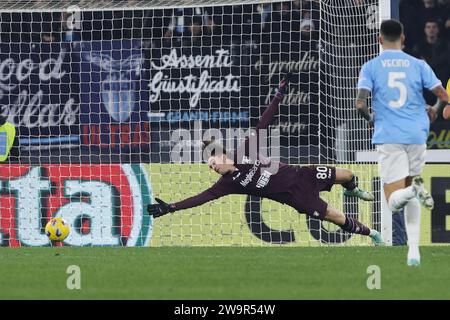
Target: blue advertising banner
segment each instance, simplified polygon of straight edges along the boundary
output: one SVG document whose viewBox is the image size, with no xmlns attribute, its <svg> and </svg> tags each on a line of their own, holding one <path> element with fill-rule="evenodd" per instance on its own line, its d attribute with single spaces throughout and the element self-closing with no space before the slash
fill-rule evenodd
<svg viewBox="0 0 450 320">
<path fill-rule="evenodd" d="M 127 163 L 168 162 L 176 130 L 186 130 L 192 137 L 199 132 L 194 125 L 200 123 L 202 129 L 247 129 L 256 125 L 285 73 L 293 73 L 289 90 L 282 101 L 279 113 L 271 127 L 279 127 L 282 147 L 282 156 L 292 162 L 314 162 L 319 157 L 319 145 L 332 145 L 319 140 L 319 50 L 317 34 L 293 25 L 291 32 L 272 30 L 271 23 L 267 22 L 265 30 L 255 31 L 258 37 L 243 37 L 241 28 L 230 28 L 228 37 L 214 35 L 221 27 L 209 31 L 201 37 L 189 37 L 190 28 L 170 35 L 158 36 L 154 28 L 145 37 L 140 33 L 128 38 L 117 32 L 83 29 L 78 39 L 36 43 L 0 43 L 0 115 L 18 127 L 20 142 L 19 162 L 24 163 Z M 83 28 L 95 20 L 86 13 Z M 269 30 L 271 37 L 262 36 Z M 103 18 L 110 22 L 115 19 Z M 122 27 L 114 30 L 123 31 Z"/>
<path fill-rule="evenodd" d="M 21 153 L 25 161 L 36 150 L 45 155 L 51 151 L 53 155 L 58 156 L 60 151 L 78 146 L 79 141 L 78 128 L 79 112 L 78 93 L 79 89 L 77 80 L 76 65 L 71 58 L 71 45 L 66 43 L 0 43 L 0 116 L 17 127 L 17 136 L 20 137 Z"/>
<path fill-rule="evenodd" d="M 128 40 L 115 40 L 113 41 L 102 41 L 82 42 L 80 47 L 81 65 L 81 91 L 80 98 L 81 102 L 80 125 L 82 150 L 88 148 L 90 153 L 98 149 L 102 154 L 109 153 L 124 156 L 131 153 L 148 153 L 150 139 L 148 113 L 148 93 L 144 88 L 147 82 L 142 79 L 143 60 L 140 41 Z"/>
<path fill-rule="evenodd" d="M 224 129 L 247 128 L 256 126 L 263 112 L 276 92 L 278 84 L 284 74 L 292 72 L 290 87 L 280 106 L 280 111 L 271 127 L 280 129 L 281 153 L 283 160 L 293 163 L 317 161 L 319 153 L 319 85 L 319 49 L 317 35 L 301 34 L 297 31 L 289 34 L 284 39 L 262 38 L 257 47 L 250 42 L 232 46 L 225 43 L 204 47 L 182 42 L 161 42 L 154 41 L 146 52 L 146 66 L 149 82 L 148 87 L 150 107 L 150 121 L 155 131 L 152 135 L 152 162 L 169 162 L 170 151 L 174 143 L 171 139 L 170 133 L 180 129 L 193 131 L 195 121 L 200 121 L 203 129 Z"/>
<path fill-rule="evenodd" d="M 251 103 L 251 96 L 248 83 L 250 78 L 242 79 L 241 64 L 231 46 L 223 45 L 205 47 L 184 44 L 177 48 L 171 43 L 164 43 L 158 47 L 154 41 L 151 50 L 146 51 L 147 56 L 148 84 L 146 89 L 149 94 L 150 110 L 150 119 L 153 124 L 161 125 L 171 128 L 183 127 L 188 129 L 193 121 L 201 121 L 205 127 L 233 127 L 248 126 L 250 119 L 249 107 Z"/>
</svg>

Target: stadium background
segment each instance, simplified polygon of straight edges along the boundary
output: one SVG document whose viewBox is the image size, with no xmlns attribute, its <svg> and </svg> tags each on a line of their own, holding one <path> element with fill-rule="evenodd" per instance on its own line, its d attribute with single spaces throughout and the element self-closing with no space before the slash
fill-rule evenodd
<svg viewBox="0 0 450 320">
<path fill-rule="evenodd" d="M 282 106 L 277 126 L 281 129 L 282 160 L 295 164 L 316 163 L 338 158 L 353 161 L 357 150 L 370 149 L 370 144 L 360 144 L 356 135 L 346 153 L 337 155 L 334 147 L 335 127 L 341 125 L 346 112 L 332 109 L 334 95 L 324 95 L 317 84 L 340 81 L 330 66 L 343 64 L 357 70 L 362 63 L 362 57 L 369 58 L 378 48 L 364 45 L 376 35 L 372 32 L 362 33 L 350 40 L 344 37 L 339 47 L 326 48 L 331 55 L 344 47 L 346 59 L 339 61 L 326 61 L 319 72 L 319 14 L 317 1 L 295 1 L 260 5 L 243 5 L 188 9 L 106 11 L 81 11 L 81 27 L 76 30 L 67 29 L 67 14 L 63 12 L 0 13 L 0 62 L 13 60 L 17 65 L 29 58 L 36 64 L 53 65 L 48 72 L 34 73 L 23 79 L 13 78 L 3 66 L 1 76 L 2 85 L 14 85 L 12 90 L 2 87 L 0 116 L 17 125 L 20 136 L 8 162 L 1 167 L 2 181 L 29 179 L 21 182 L 51 180 L 60 190 L 50 199 L 43 220 L 68 203 L 59 187 L 65 182 L 58 180 L 58 172 L 68 169 L 67 178 L 92 180 L 96 174 L 66 168 L 89 165 L 100 169 L 108 166 L 114 175 L 127 177 L 146 183 L 148 166 L 139 164 L 151 163 L 159 176 L 169 172 L 178 172 L 181 182 L 191 179 L 190 173 L 170 166 L 171 132 L 179 128 L 191 130 L 193 120 L 200 120 L 204 128 L 236 128 L 254 126 L 260 114 L 260 106 L 266 104 L 279 79 L 278 75 L 289 70 L 298 74 L 295 99 Z M 407 39 L 405 51 L 426 60 L 432 67 L 445 84 L 450 76 L 450 36 L 449 1 L 400 1 L 400 17 L 405 25 Z M 448 165 L 429 164 L 425 173 L 426 185 L 434 183 L 439 205 L 423 222 L 423 243 L 450 243 L 450 233 L 448 189 L 449 179 Z M 158 86 L 166 79 L 175 79 L 177 86 L 189 75 L 201 76 L 205 66 L 188 66 L 174 70 L 163 66 L 172 58 L 199 56 L 212 58 L 214 66 L 208 68 L 208 76 L 225 84 L 206 95 L 199 94 L 198 100 L 182 92 L 165 90 Z M 17 216 L 33 214 L 22 208 L 17 212 L 13 210 L 14 195 L 3 190 L 0 233 L 3 246 L 37 245 L 42 235 L 20 240 L 15 232 Z M 432 126 L 428 147 L 432 149 L 450 149 L 450 125 L 440 117 Z M 367 7 L 376 1 L 349 0 L 347 5 L 358 4 L 347 16 L 342 16 L 336 25 L 363 25 Z M 133 105 L 120 106 L 125 112 L 118 110 L 114 95 L 104 96 L 104 91 L 113 92 L 118 90 L 129 91 Z M 265 232 L 249 228 L 235 234 L 250 243 Z M 153 193 L 162 197 L 174 192 L 168 183 L 153 184 Z M 230 235 L 249 218 L 243 213 L 237 221 L 229 221 Z M 89 218 L 75 219 L 81 234 L 89 232 Z M 274 234 L 280 243 L 292 242 L 292 232 Z M 148 203 L 148 199 L 128 212 L 118 213 L 128 219 Z M 403 244 L 401 213 L 396 220 L 399 226 L 396 243 Z M 161 241 L 168 230 L 160 227 L 151 241 Z M 319 111 L 337 115 L 329 121 L 320 122 Z M 139 235 L 133 244 L 149 244 L 147 236 Z M 133 245 L 118 236 L 115 245 Z M 189 192 L 199 191 L 207 185 L 195 184 Z M 39 98 L 28 101 L 20 100 L 24 91 L 26 96 Z M 128 239 L 135 230 L 122 230 Z M 173 244 L 186 244 L 181 235 Z M 197 179 L 206 173 L 198 167 Z M 193 224 L 202 232 L 202 221 Z M 103 58 L 113 62 L 105 67 Z M 427 102 L 434 103 L 433 98 L 427 94 Z M 348 30 L 332 30 L 336 35 Z M 280 220 L 279 229 L 287 229 Z M 195 244 L 196 240 L 191 237 L 188 243 Z M 274 240 L 271 233 L 267 233 L 270 241 Z M 170 234 L 177 233 L 174 225 Z M 41 191 L 30 189 L 30 194 Z M 128 196 L 120 193 L 117 198 Z M 100 174 L 100 179 L 108 179 Z"/>
</svg>

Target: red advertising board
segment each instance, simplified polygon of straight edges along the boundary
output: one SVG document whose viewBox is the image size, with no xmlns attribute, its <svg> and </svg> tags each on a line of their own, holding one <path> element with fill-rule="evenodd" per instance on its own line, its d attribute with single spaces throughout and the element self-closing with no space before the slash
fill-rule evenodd
<svg viewBox="0 0 450 320">
<path fill-rule="evenodd" d="M 44 226 L 50 218 L 58 216 L 66 220 L 71 226 L 71 232 L 63 245 L 86 246 L 142 246 L 147 244 L 151 235 L 151 220 L 144 210 L 150 201 L 150 186 L 145 172 L 139 164 L 110 164 L 106 165 L 48 165 L 36 166 L 4 165 L 0 166 L 1 191 L 0 202 L 0 237 L 3 246 L 34 246 L 51 245 L 44 233 Z"/>
</svg>

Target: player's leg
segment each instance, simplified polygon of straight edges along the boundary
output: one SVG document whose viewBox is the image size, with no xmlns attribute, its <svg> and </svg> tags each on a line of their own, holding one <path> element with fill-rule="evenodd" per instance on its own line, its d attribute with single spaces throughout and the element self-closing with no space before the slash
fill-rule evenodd
<svg viewBox="0 0 450 320">
<path fill-rule="evenodd" d="M 405 225 L 408 241 L 408 245 L 407 264 L 412 266 L 420 264 L 420 252 L 419 248 L 420 236 L 421 214 L 421 210 L 419 201 L 415 197 L 406 204 L 404 208 L 405 216 Z"/>
<path fill-rule="evenodd" d="M 307 167 L 303 167 L 302 170 L 309 171 L 311 178 L 311 183 L 315 184 L 315 188 L 318 192 L 327 191 L 331 191 L 332 187 L 336 184 L 340 184 L 346 189 L 345 194 L 349 196 L 354 196 L 367 201 L 371 201 L 374 200 L 374 196 L 371 193 L 361 189 L 357 185 L 357 180 L 352 171 L 351 170 L 327 166 L 314 165 Z M 306 180 L 303 177 L 302 180 Z"/>
<path fill-rule="evenodd" d="M 393 213 L 403 208 L 405 209 L 405 225 L 408 238 L 408 250 L 407 265 L 420 265 L 420 259 L 419 245 L 420 235 L 420 206 L 417 197 L 426 206 L 432 204 L 432 199 L 428 192 L 424 188 L 422 178 L 419 176 L 423 169 L 425 162 L 426 145 L 385 145 L 377 147 L 380 155 L 379 163 L 381 176 L 384 183 L 384 190 L 389 207 Z"/>
<path fill-rule="evenodd" d="M 386 144 L 377 146 L 379 158 L 378 162 L 380 175 L 383 182 L 383 188 L 389 208 L 392 212 L 396 212 L 402 209 L 407 204 L 409 200 L 413 199 L 416 195 L 414 188 L 406 185 L 406 179 L 409 175 L 409 160 L 405 145 L 391 144 Z"/>
<path fill-rule="evenodd" d="M 393 212 L 399 211 L 400 209 L 404 208 L 406 233 L 408 238 L 408 250 L 407 265 L 420 265 L 420 254 L 418 245 L 420 232 L 420 206 L 416 198 L 416 193 L 414 188 L 411 184 L 411 177 L 409 177 L 396 181 L 390 183 L 384 184 L 384 190 L 389 209 Z M 382 178 L 383 180 L 383 173 L 381 173 Z"/>
<path fill-rule="evenodd" d="M 350 233 L 359 234 L 371 237 L 374 244 L 379 245 L 383 244 L 383 242 L 380 234 L 378 231 L 369 228 L 359 221 L 344 214 L 338 210 L 328 206 L 327 208 L 325 217 L 322 219 L 331 222 L 341 227 L 341 229 L 345 231 Z"/>
<path fill-rule="evenodd" d="M 338 169 L 334 167 L 322 166 L 308 166 L 300 169 L 301 182 L 309 187 L 301 190 L 309 189 L 310 193 L 304 193 L 294 194 L 295 202 L 291 205 L 301 212 L 305 212 L 311 217 L 329 221 L 339 226 L 344 230 L 350 232 L 370 236 L 374 243 L 378 245 L 382 243 L 380 234 L 375 230 L 370 229 L 355 219 L 346 216 L 341 212 L 332 208 L 324 201 L 320 198 L 319 193 L 322 191 L 330 191 L 333 185 L 337 183 L 346 183 L 352 179 L 353 174 L 343 169 Z"/>
<path fill-rule="evenodd" d="M 389 208 L 392 212 L 396 212 L 402 209 L 411 199 L 415 198 L 416 194 L 414 189 L 411 185 L 407 185 L 405 177 L 403 179 L 389 183 L 384 184 L 383 188 Z"/>
<path fill-rule="evenodd" d="M 354 196 L 366 201 L 373 201 L 374 199 L 373 194 L 358 187 L 357 180 L 356 176 L 354 174 L 351 170 L 347 169 L 339 168 L 335 168 L 336 174 L 335 184 L 341 184 L 345 188 L 344 193 L 347 196 Z"/>
<path fill-rule="evenodd" d="M 381 245 L 382 241 L 380 233 L 369 228 L 357 220 L 347 216 L 338 210 L 335 209 L 330 206 L 316 193 L 312 195 L 303 194 L 293 195 L 298 199 L 297 206 L 293 206 L 298 210 L 305 213 L 313 218 L 317 218 L 321 220 L 325 220 L 333 223 L 341 227 L 342 230 L 352 233 L 359 234 L 371 237 L 375 245 Z"/>
<path fill-rule="evenodd" d="M 433 209 L 434 202 L 431 196 L 424 186 L 423 180 L 420 176 L 425 162 L 426 145 L 383 145 L 378 148 L 380 157 L 379 161 L 381 177 L 385 183 L 383 187 L 388 204 L 392 212 L 400 211 L 409 201 L 417 196 L 421 204 L 428 209 Z"/>
<path fill-rule="evenodd" d="M 416 192 L 417 197 L 421 205 L 430 210 L 434 208 L 434 200 L 429 192 L 425 188 L 423 179 L 420 175 L 416 175 L 416 176 L 411 177 L 412 181 L 412 185 Z"/>
<path fill-rule="evenodd" d="M 408 145 L 407 150 L 409 161 L 409 175 L 411 179 L 408 183 L 415 189 L 416 195 L 418 199 L 423 206 L 428 209 L 432 209 L 434 206 L 434 201 L 432 197 L 429 192 L 425 189 L 423 178 L 420 176 L 422 172 L 425 165 L 426 151 L 426 144 L 411 144 L 413 145 Z"/>
<path fill-rule="evenodd" d="M 407 265 L 414 266 L 420 265 L 420 252 L 419 248 L 420 236 L 421 210 L 419 200 L 426 208 L 433 208 L 434 202 L 431 196 L 425 188 L 423 184 L 423 179 L 419 176 L 422 173 L 425 162 L 426 145 L 408 145 L 407 150 L 409 161 L 409 176 L 404 180 L 407 187 L 413 186 L 417 197 L 410 200 L 405 206 L 405 224 L 408 240 L 408 246 Z"/>
</svg>

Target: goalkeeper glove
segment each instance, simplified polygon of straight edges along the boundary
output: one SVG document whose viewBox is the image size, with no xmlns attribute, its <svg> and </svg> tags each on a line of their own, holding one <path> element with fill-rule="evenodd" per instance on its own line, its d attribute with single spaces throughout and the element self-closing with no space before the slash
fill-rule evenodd
<svg viewBox="0 0 450 320">
<path fill-rule="evenodd" d="M 285 74 L 281 81 L 280 81 L 277 92 L 284 95 L 285 94 L 287 93 L 289 84 L 293 75 L 289 73 L 288 73 L 286 74 Z"/>
<path fill-rule="evenodd" d="M 155 218 L 160 217 L 170 212 L 174 212 L 175 208 L 173 204 L 169 204 L 158 198 L 154 198 L 158 203 L 159 204 L 154 204 L 148 205 L 147 210 L 149 214 L 150 215 L 151 215 Z"/>
</svg>

